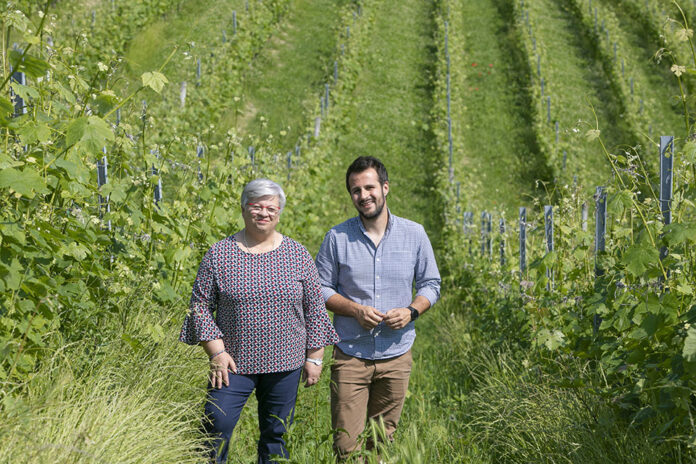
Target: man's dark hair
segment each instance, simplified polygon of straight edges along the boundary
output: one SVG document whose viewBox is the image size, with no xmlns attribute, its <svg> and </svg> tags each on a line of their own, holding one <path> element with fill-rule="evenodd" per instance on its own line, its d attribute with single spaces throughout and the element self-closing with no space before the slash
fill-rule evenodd
<svg viewBox="0 0 696 464">
<path fill-rule="evenodd" d="M 370 156 L 361 156 L 356 158 L 348 168 L 346 174 L 346 187 L 350 193 L 349 180 L 350 175 L 354 173 L 360 173 L 368 169 L 373 168 L 377 172 L 379 181 L 382 186 L 389 180 L 387 170 L 383 163 L 377 158 Z"/>
</svg>

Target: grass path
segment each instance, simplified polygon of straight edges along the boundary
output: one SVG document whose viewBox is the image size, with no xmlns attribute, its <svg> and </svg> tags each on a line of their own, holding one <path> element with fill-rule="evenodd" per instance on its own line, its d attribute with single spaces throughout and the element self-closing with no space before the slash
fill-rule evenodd
<svg viewBox="0 0 696 464">
<path fill-rule="evenodd" d="M 632 145 L 634 137 L 621 115 L 623 109 L 615 94 L 583 26 L 573 14 L 567 3 L 548 0 L 525 2 L 536 41 L 532 50 L 527 51 L 540 57 L 541 76 L 545 79 L 545 91 L 542 102 L 551 97 L 551 119 L 548 130 L 553 131 L 554 122 L 559 121 L 559 144 L 567 150 L 567 171 L 570 176 L 577 174 L 581 182 L 589 188 L 602 183 L 611 175 L 610 168 L 596 143 L 587 143 L 582 137 L 587 130 L 596 128 L 594 109 L 599 127 L 610 150 L 620 146 Z M 538 110 L 542 120 L 546 122 L 547 108 L 543 104 Z M 560 148 L 555 155 L 559 159 L 562 155 Z"/>
<path fill-rule="evenodd" d="M 534 192 L 536 179 L 550 180 L 552 176 L 542 154 L 534 131 L 531 96 L 528 89 L 530 77 L 528 67 L 521 46 L 517 40 L 512 11 L 500 0 L 475 0 L 461 3 L 450 12 L 451 63 L 453 87 L 453 135 L 455 142 L 455 176 L 465 190 L 464 199 L 474 203 L 476 209 L 509 210 L 526 203 Z"/>
<path fill-rule="evenodd" d="M 303 131 L 307 112 L 313 109 L 328 79 L 333 79 L 333 62 L 337 49 L 336 38 L 341 19 L 339 13 L 349 0 L 294 0 L 277 33 L 260 56 L 254 62 L 246 77 L 242 103 L 245 110 L 238 122 L 240 132 L 262 136 L 269 133 L 275 136 L 282 130 L 286 131 L 287 146 L 291 148 Z"/>
<path fill-rule="evenodd" d="M 683 110 L 677 97 L 680 93 L 677 81 L 674 76 L 669 70 L 668 60 L 664 60 L 660 63 L 656 63 L 654 57 L 660 46 L 652 40 L 645 30 L 645 25 L 640 19 L 633 16 L 625 6 L 623 2 L 607 1 L 602 2 L 603 7 L 609 10 L 604 13 L 612 16 L 620 27 L 620 36 L 614 40 L 623 45 L 618 53 L 620 61 L 623 57 L 626 64 L 626 79 L 634 77 L 637 96 L 642 96 L 644 101 L 646 117 L 648 126 L 646 135 L 651 135 L 655 141 L 660 135 L 675 134 L 682 132 L 684 127 Z"/>
<path fill-rule="evenodd" d="M 372 27 L 370 46 L 365 55 L 364 71 L 361 75 L 354 91 L 353 105 L 344 124 L 345 130 L 336 142 L 336 155 L 347 164 L 358 155 L 371 155 L 380 157 L 389 169 L 391 190 L 388 204 L 394 213 L 428 225 L 435 220 L 428 180 L 434 169 L 430 164 L 430 154 L 433 150 L 433 140 L 428 126 L 431 103 L 431 72 L 434 58 L 432 39 L 433 28 L 431 7 L 428 3 L 413 1 L 388 1 L 375 4 L 375 22 Z M 336 172 L 335 181 L 341 194 L 345 194 L 344 172 Z"/>
</svg>

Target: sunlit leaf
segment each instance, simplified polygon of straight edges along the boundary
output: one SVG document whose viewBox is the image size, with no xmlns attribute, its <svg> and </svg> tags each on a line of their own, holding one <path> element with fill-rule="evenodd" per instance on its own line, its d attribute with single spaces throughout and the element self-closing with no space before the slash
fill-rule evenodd
<svg viewBox="0 0 696 464">
<path fill-rule="evenodd" d="M 168 81 L 166 77 L 162 73 L 156 72 L 146 72 L 141 75 L 142 82 L 144 87 L 149 87 L 156 92 L 160 93 L 164 86 Z"/>
<path fill-rule="evenodd" d="M 80 144 L 86 151 L 94 153 L 101 151 L 102 147 L 106 145 L 107 141 L 114 141 L 114 135 L 108 124 L 102 119 L 97 116 L 84 116 L 74 120 L 67 128 L 67 145 Z"/>
<path fill-rule="evenodd" d="M 44 183 L 44 179 L 35 171 L 27 167 L 22 171 L 12 168 L 8 168 L 0 171 L 0 189 L 9 188 L 22 195 L 29 198 L 33 198 L 34 193 L 47 193 L 48 191 Z"/>
</svg>

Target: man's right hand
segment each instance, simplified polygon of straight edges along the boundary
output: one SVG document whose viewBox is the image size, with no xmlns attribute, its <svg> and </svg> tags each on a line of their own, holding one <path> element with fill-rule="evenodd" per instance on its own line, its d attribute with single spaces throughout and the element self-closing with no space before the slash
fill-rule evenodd
<svg viewBox="0 0 696 464">
<path fill-rule="evenodd" d="M 369 330 L 377 326 L 383 319 L 384 315 L 375 308 L 370 306 L 358 305 L 355 308 L 355 312 L 354 316 L 360 325 L 365 329 Z"/>
</svg>

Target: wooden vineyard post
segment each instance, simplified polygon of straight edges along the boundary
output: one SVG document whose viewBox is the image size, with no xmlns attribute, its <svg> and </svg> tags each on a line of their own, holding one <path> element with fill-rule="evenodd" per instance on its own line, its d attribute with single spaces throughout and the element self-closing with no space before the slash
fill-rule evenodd
<svg viewBox="0 0 696 464">
<path fill-rule="evenodd" d="M 527 214 L 526 211 L 526 207 L 520 207 L 519 212 L 519 266 L 520 270 L 521 278 L 526 274 L 526 270 L 527 266 L 526 261 L 526 218 Z"/>
<path fill-rule="evenodd" d="M 448 22 L 444 21 L 445 33 L 445 46 L 446 68 L 446 90 L 447 112 L 448 134 L 448 146 L 449 178 L 450 184 L 454 179 L 453 152 L 452 124 L 451 115 L 451 91 L 450 68 L 450 57 L 448 47 Z"/>
<path fill-rule="evenodd" d="M 481 213 L 481 225 L 480 229 L 481 243 L 481 254 L 483 257 L 486 253 L 486 230 L 487 218 L 487 214 L 485 211 Z"/>
<path fill-rule="evenodd" d="M 554 251 L 554 241 L 553 236 L 554 232 L 553 223 L 553 207 L 550 205 L 546 205 L 544 208 L 545 236 L 546 250 L 548 254 Z M 551 290 L 553 282 L 554 276 L 552 270 L 547 268 L 546 275 L 549 281 L 547 284 L 547 290 Z"/>
<path fill-rule="evenodd" d="M 486 246 L 489 259 L 492 259 L 492 215 L 488 212 L 486 216 L 487 221 L 486 222 Z"/>
<path fill-rule="evenodd" d="M 587 202 L 582 203 L 581 216 L 581 227 L 583 231 L 587 231 L 588 225 L 588 209 Z"/>
<path fill-rule="evenodd" d="M 596 204 L 595 221 L 595 278 L 597 279 L 603 275 L 603 271 L 600 266 L 598 260 L 599 255 L 605 252 L 606 244 L 605 245 L 606 227 L 607 216 L 606 203 L 606 193 L 602 187 L 597 187 L 595 197 Z M 593 323 L 594 332 L 597 332 L 601 323 L 601 316 L 595 313 Z"/>
<path fill-rule="evenodd" d="M 315 118 L 314 133 L 314 138 L 318 138 L 320 133 L 321 122 L 321 118 L 322 117 L 318 116 Z"/>
<path fill-rule="evenodd" d="M 98 196 L 99 212 L 99 217 L 103 218 L 104 213 L 110 213 L 109 196 L 104 197 L 101 193 L 101 187 L 107 183 L 108 167 L 106 152 L 106 146 L 103 149 L 104 156 L 97 161 L 97 179 L 100 192 Z M 111 222 L 109 218 L 106 224 L 106 229 L 111 231 Z"/>
<path fill-rule="evenodd" d="M 14 105 L 14 117 L 17 117 L 27 113 L 27 109 L 23 98 L 16 94 L 10 87 L 10 98 Z M 11 76 L 11 81 L 24 86 L 26 85 L 26 77 L 25 73 L 21 72 L 13 72 Z"/>
<path fill-rule="evenodd" d="M 155 185 L 153 193 L 153 199 L 156 207 L 159 209 L 159 203 L 162 199 L 162 184 L 161 177 L 159 177 L 159 171 L 153 163 L 151 172 L 153 176 L 158 176 L 157 184 Z M 158 150 L 151 150 L 151 154 L 155 154 L 158 160 L 160 158 Z"/>
<path fill-rule="evenodd" d="M 329 85 L 327 82 L 325 85 L 325 94 L 324 98 L 325 104 L 325 109 L 327 116 L 328 114 L 330 103 L 330 97 L 329 99 L 330 93 Z"/>
<path fill-rule="evenodd" d="M 505 244 L 506 246 L 505 237 L 505 230 L 506 232 L 505 221 L 502 217 L 499 222 L 500 242 L 500 265 L 502 269 L 505 265 L 506 260 L 505 257 Z"/>
<path fill-rule="evenodd" d="M 660 208 L 663 219 L 664 226 L 671 224 L 672 220 L 671 203 L 673 192 L 673 175 L 672 177 L 673 163 L 674 136 L 660 136 Z M 660 251 L 660 259 L 662 260 L 667 257 L 668 253 L 667 247 L 662 247 Z"/>
<path fill-rule="evenodd" d="M 204 152 L 204 148 L 200 143 L 197 147 L 198 168 L 198 172 L 197 173 L 199 182 L 203 183 L 203 176 L 201 168 L 201 160 L 203 156 Z"/>
<path fill-rule="evenodd" d="M 471 229 L 473 222 L 473 212 L 463 212 L 463 232 L 467 238 L 468 246 L 468 252 L 470 256 L 472 253 Z"/>
<path fill-rule="evenodd" d="M 253 169 L 255 166 L 255 147 L 253 146 L 249 146 L 248 149 L 248 155 L 249 153 L 250 161 Z"/>
</svg>

